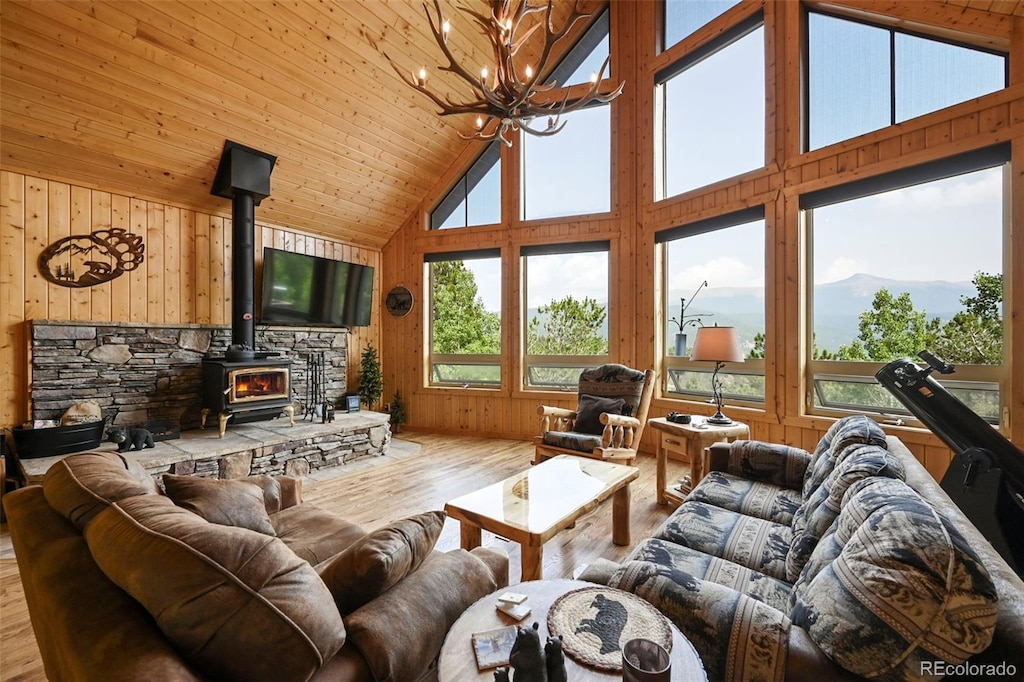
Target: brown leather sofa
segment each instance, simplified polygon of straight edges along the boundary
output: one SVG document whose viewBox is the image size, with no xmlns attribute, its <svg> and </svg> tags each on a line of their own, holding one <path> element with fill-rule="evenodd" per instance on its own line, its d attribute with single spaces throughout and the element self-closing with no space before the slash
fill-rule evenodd
<svg viewBox="0 0 1024 682">
<path fill-rule="evenodd" d="M 185 480 L 167 481 L 168 496 L 130 455 L 107 452 L 69 456 L 50 469 L 42 486 L 25 487 L 3 498 L 32 623 L 49 680 L 315 680 L 412 682 L 436 677 L 436 659 L 450 624 L 474 601 L 508 583 L 508 556 L 486 548 L 441 553 L 432 548 L 444 520 L 443 512 L 429 512 L 368 533 L 339 517 L 302 502 L 301 479 L 263 476 L 233 481 Z"/>
</svg>

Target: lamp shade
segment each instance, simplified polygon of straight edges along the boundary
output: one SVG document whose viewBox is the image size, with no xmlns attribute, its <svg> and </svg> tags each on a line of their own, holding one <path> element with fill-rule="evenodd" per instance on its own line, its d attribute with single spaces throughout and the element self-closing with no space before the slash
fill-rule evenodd
<svg viewBox="0 0 1024 682">
<path fill-rule="evenodd" d="M 744 356 L 734 327 L 698 327 L 690 359 L 697 361 L 724 362 L 744 362 Z"/>
</svg>

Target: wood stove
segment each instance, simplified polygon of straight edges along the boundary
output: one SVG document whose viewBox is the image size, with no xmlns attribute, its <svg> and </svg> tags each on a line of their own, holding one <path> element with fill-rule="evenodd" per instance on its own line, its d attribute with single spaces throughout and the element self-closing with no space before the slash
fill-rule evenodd
<svg viewBox="0 0 1024 682">
<path fill-rule="evenodd" d="M 201 426 L 205 427 L 206 419 L 212 411 L 218 413 L 219 435 L 223 438 L 228 420 L 234 419 L 235 423 L 273 419 L 283 412 L 289 416 L 290 425 L 294 427 L 294 409 L 291 400 L 290 361 L 255 352 L 254 313 L 255 266 L 254 257 L 255 224 L 254 207 L 270 194 L 270 175 L 277 158 L 267 153 L 227 140 L 211 189 L 211 194 L 232 200 L 232 344 L 224 355 L 204 358 L 203 365 Z"/>
<path fill-rule="evenodd" d="M 204 358 L 202 367 L 203 407 L 201 414 L 201 424 L 204 428 L 208 416 L 212 411 L 218 415 L 219 435 L 223 438 L 228 420 L 233 419 L 237 423 L 265 420 L 274 418 L 285 412 L 289 417 L 290 425 L 294 426 L 294 409 L 291 399 L 290 360 L 267 357 L 258 355 L 253 360 L 231 361 L 221 357 Z"/>
</svg>

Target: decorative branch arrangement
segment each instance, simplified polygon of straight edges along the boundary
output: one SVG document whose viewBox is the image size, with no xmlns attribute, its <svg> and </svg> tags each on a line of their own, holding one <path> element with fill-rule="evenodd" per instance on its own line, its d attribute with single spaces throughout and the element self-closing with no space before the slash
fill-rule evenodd
<svg viewBox="0 0 1024 682">
<path fill-rule="evenodd" d="M 679 319 L 674 318 L 670 318 L 670 322 L 676 324 L 678 329 L 678 333 L 682 333 L 689 324 L 702 325 L 702 318 L 694 315 L 686 316 L 686 310 L 693 301 L 699 291 L 708 286 L 708 282 L 704 280 L 693 293 L 690 298 L 690 302 L 688 305 L 685 298 L 680 298 L 681 304 Z M 705 316 L 713 316 L 713 313 L 710 313 Z"/>
<path fill-rule="evenodd" d="M 89 287 L 111 281 L 124 273 L 135 269 L 144 262 L 145 247 L 142 238 L 121 228 L 94 231 L 88 235 L 74 235 L 60 239 L 43 250 L 38 259 L 38 265 L 41 275 L 50 282 L 62 286 L 74 288 Z"/>
<path fill-rule="evenodd" d="M 544 101 L 539 95 L 557 87 L 557 83 L 541 84 L 537 82 L 547 71 L 554 44 L 567 35 L 575 23 L 591 15 L 580 11 L 580 0 L 574 0 L 572 10 L 560 29 L 555 29 L 552 19 L 553 0 L 541 5 L 531 5 L 529 0 L 520 0 L 513 11 L 513 0 L 489 0 L 490 16 L 482 14 L 467 7 L 459 7 L 460 11 L 471 18 L 490 42 L 494 58 L 493 73 L 485 65 L 477 76 L 459 63 L 447 45 L 452 23 L 444 17 L 439 0 L 434 0 L 436 21 L 425 3 L 424 8 L 434 38 L 449 63 L 437 69 L 455 74 L 472 88 L 474 99 L 460 103 L 433 93 L 427 87 L 427 71 L 425 67 L 407 76 L 385 52 L 391 66 L 406 84 L 425 95 L 441 108 L 439 115 L 476 114 L 476 133 L 468 136 L 458 133 L 465 139 L 491 140 L 496 137 L 508 146 L 512 144 L 506 133 L 519 129 L 532 135 L 549 136 L 559 132 L 566 124 L 559 119 L 563 114 L 575 111 L 595 102 L 608 103 L 622 93 L 624 82 L 609 94 L 600 95 L 600 87 L 611 57 L 606 59 L 597 75 L 592 77 L 590 87 L 582 97 L 570 102 L 567 91 L 564 98 Z M 516 55 L 529 38 L 542 26 L 544 30 L 544 43 L 537 66 L 526 65 L 520 70 L 515 61 Z M 516 37 L 522 22 L 529 14 L 544 11 L 543 20 L 533 25 L 520 38 Z M 533 118 L 548 117 L 545 128 L 530 127 Z"/>
</svg>

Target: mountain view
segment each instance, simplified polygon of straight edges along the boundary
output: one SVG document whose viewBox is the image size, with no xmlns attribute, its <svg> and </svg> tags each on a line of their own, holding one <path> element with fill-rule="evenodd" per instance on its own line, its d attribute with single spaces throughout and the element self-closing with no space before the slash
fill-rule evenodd
<svg viewBox="0 0 1024 682">
<path fill-rule="evenodd" d="M 832 351 L 858 337 L 858 314 L 870 308 L 876 291 L 884 287 L 896 296 L 904 291 L 909 293 L 917 309 L 927 311 L 930 317 L 937 316 L 946 321 L 961 308 L 960 297 L 975 294 L 975 289 L 971 282 L 921 281 L 906 281 L 887 279 L 865 274 L 856 274 L 844 280 L 815 286 L 813 291 L 815 307 L 814 324 L 817 346 Z M 749 349 L 755 333 L 764 329 L 764 288 L 717 288 L 709 286 L 701 292 L 687 311 L 687 316 L 699 316 L 705 325 L 735 326 L 742 342 Z M 677 317 L 679 312 L 679 297 L 692 295 L 692 291 L 673 291 L 670 295 L 669 317 Z M 673 338 L 675 331 L 675 325 L 669 324 L 668 339 Z M 686 329 L 690 335 L 694 333 L 692 325 Z"/>
</svg>

